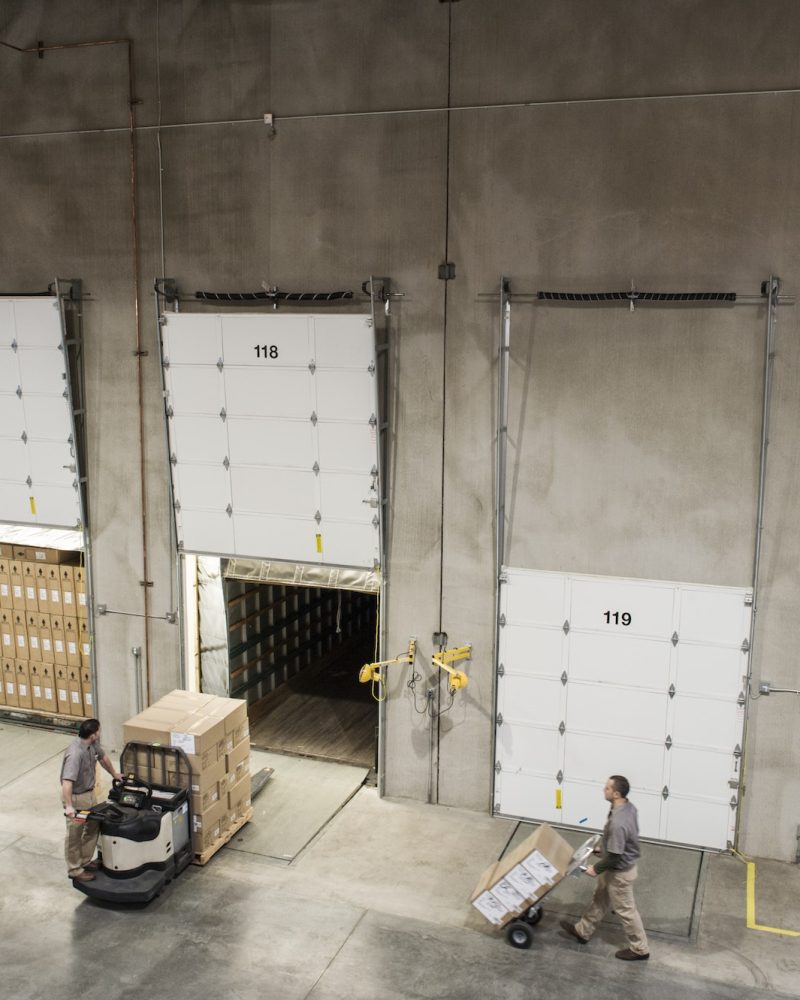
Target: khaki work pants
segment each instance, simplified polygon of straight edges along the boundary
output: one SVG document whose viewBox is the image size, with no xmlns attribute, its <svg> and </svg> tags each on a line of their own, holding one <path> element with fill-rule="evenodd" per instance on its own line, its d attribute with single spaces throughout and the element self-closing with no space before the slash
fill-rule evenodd
<svg viewBox="0 0 800 1000">
<path fill-rule="evenodd" d="M 637 868 L 635 864 L 631 869 L 622 872 L 609 870 L 602 873 L 597 877 L 597 885 L 590 906 L 575 926 L 576 932 L 582 937 L 589 940 L 610 908 L 620 917 L 630 950 L 637 954 L 646 954 L 649 950 L 648 942 L 641 919 L 636 907 L 633 895 L 633 883 L 637 877 Z"/>
<path fill-rule="evenodd" d="M 93 858 L 99 834 L 100 823 L 93 821 L 88 821 L 84 823 L 79 823 L 67 816 L 66 822 L 65 855 L 68 873 L 70 878 L 82 872 L 84 868 Z M 73 794 L 72 799 L 73 806 L 77 811 L 88 808 L 96 803 L 94 790 L 80 794 Z"/>
</svg>

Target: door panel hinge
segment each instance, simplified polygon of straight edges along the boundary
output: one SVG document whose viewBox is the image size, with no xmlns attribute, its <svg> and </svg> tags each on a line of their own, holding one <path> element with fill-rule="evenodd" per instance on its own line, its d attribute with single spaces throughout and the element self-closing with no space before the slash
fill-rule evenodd
<svg viewBox="0 0 800 1000">
<path fill-rule="evenodd" d="M 496 717 L 496 724 L 498 727 L 502 726 L 503 722 L 503 718 L 502 713 L 498 713 Z"/>
<path fill-rule="evenodd" d="M 671 684 L 668 690 L 668 694 L 670 698 L 670 699 L 674 698 L 676 691 L 674 684 Z"/>
<path fill-rule="evenodd" d="M 662 790 L 662 797 L 665 801 L 669 796 L 669 790 L 667 786 L 665 785 Z"/>
<path fill-rule="evenodd" d="M 570 625 L 569 620 L 565 620 L 562 626 L 562 629 L 565 635 L 568 635 L 570 631 Z"/>
<path fill-rule="evenodd" d="M 679 637 L 677 631 L 675 631 L 672 636 L 671 639 L 673 646 L 677 646 L 677 645 L 679 641 Z"/>
<path fill-rule="evenodd" d="M 504 665 L 500 662 L 497 672 L 499 677 L 503 677 L 505 674 L 505 670 Z"/>
<path fill-rule="evenodd" d="M 447 281 L 454 279 L 456 275 L 454 262 L 447 262 L 438 266 L 438 279 Z"/>
<path fill-rule="evenodd" d="M 670 735 L 668 734 L 665 740 L 665 744 L 664 744 L 667 750 L 669 750 L 673 744 L 673 742 Z"/>
</svg>

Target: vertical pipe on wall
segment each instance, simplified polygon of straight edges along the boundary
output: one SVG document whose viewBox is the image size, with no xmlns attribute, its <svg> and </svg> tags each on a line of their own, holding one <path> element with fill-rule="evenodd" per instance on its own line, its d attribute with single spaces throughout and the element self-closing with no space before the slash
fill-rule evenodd
<svg viewBox="0 0 800 1000">
<path fill-rule="evenodd" d="M 509 381 L 511 304 L 509 280 L 503 275 L 500 282 L 500 341 L 498 353 L 495 482 L 495 650 L 494 659 L 495 663 L 494 700 L 496 717 L 497 689 L 497 674 L 500 638 L 501 591 L 502 573 L 505 557 L 505 534 Z M 496 726 L 492 727 L 492 771 L 490 812 L 493 811 L 495 798 L 494 791 L 496 748 Z"/>
<path fill-rule="evenodd" d="M 778 277 L 771 275 L 762 287 L 767 299 L 767 312 L 764 357 L 764 366 L 760 460 L 752 582 L 752 612 L 750 625 L 747 679 L 746 687 L 748 691 L 752 674 L 754 649 L 758 609 L 758 593 L 762 545 L 767 463 L 775 349 L 776 317 L 781 282 Z M 742 802 L 745 786 L 745 770 L 748 720 L 746 717 L 743 735 L 743 756 L 741 761 L 739 799 L 734 834 L 733 848 L 738 848 L 742 810 Z"/>
</svg>

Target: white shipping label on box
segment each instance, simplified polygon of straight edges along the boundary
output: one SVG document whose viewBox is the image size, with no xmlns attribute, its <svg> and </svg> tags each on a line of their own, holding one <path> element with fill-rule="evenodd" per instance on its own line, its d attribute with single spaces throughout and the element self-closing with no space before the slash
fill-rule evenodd
<svg viewBox="0 0 800 1000">
<path fill-rule="evenodd" d="M 491 922 L 498 925 L 502 924 L 508 914 L 506 907 L 489 891 L 485 891 L 473 901 L 473 905 Z"/>
<path fill-rule="evenodd" d="M 75 655 L 77 655 L 77 644 L 73 642 L 68 642 L 68 653 Z"/>
<path fill-rule="evenodd" d="M 6 690 L 7 694 L 12 695 L 14 694 L 14 686 L 13 682 L 7 681 L 6 684 Z"/>
<path fill-rule="evenodd" d="M 67 690 L 63 689 L 58 689 L 59 701 L 68 701 L 67 694 Z"/>
<path fill-rule="evenodd" d="M 39 641 L 37 636 L 31 634 L 30 639 L 30 645 L 32 649 L 39 649 Z"/>
<path fill-rule="evenodd" d="M 72 593 L 66 590 L 63 594 L 63 603 L 66 605 L 72 605 Z"/>
<path fill-rule="evenodd" d="M 3 633 L 3 644 L 7 646 L 11 646 L 12 644 L 11 635 L 7 633 Z"/>
<path fill-rule="evenodd" d="M 17 643 L 20 648 L 24 648 L 26 644 L 26 639 L 25 635 L 17 634 Z"/>
<path fill-rule="evenodd" d="M 51 642 L 48 638 L 44 637 L 42 639 L 42 645 L 44 650 L 49 652 L 52 649 Z"/>
<path fill-rule="evenodd" d="M 525 897 L 518 892 L 508 879 L 503 879 L 492 887 L 491 891 L 494 896 L 511 911 L 521 908 L 525 903 Z"/>
<path fill-rule="evenodd" d="M 2 583 L 0 586 L 0 597 L 9 597 L 9 588 L 7 584 Z"/>
<path fill-rule="evenodd" d="M 558 870 L 537 850 L 522 861 L 522 865 L 543 883 L 552 884 L 555 878 L 558 874 Z"/>
<path fill-rule="evenodd" d="M 54 640 L 55 647 L 55 651 L 60 653 L 64 651 L 64 643 L 60 640 Z"/>
<path fill-rule="evenodd" d="M 80 703 L 80 695 L 77 691 L 72 691 L 71 694 L 72 699 L 73 703 L 78 704 Z"/>
<path fill-rule="evenodd" d="M 51 590 L 51 603 L 60 603 L 61 599 L 60 590 Z"/>
<path fill-rule="evenodd" d="M 22 587 L 14 584 L 12 588 L 13 592 L 13 596 L 19 599 L 23 597 L 23 592 Z"/>
<path fill-rule="evenodd" d="M 92 706 L 92 696 L 91 692 L 84 692 L 84 699 L 86 706 Z"/>
<path fill-rule="evenodd" d="M 39 588 L 39 600 L 43 602 L 47 602 L 48 598 L 48 592 L 46 588 Z"/>
<path fill-rule="evenodd" d="M 527 899 L 535 895 L 539 888 L 545 883 L 539 879 L 537 875 L 530 871 L 521 864 L 518 865 L 507 874 L 506 879 L 519 892 Z"/>
<path fill-rule="evenodd" d="M 88 657 L 90 653 L 90 644 L 87 642 L 82 644 L 82 649 L 83 655 L 87 656 Z"/>
<path fill-rule="evenodd" d="M 45 696 L 45 700 L 53 700 L 53 692 L 51 688 L 46 687 L 44 688 Z"/>
<path fill-rule="evenodd" d="M 80 592 L 78 596 L 78 603 L 82 606 L 86 606 L 86 596 L 85 592 Z"/>
<path fill-rule="evenodd" d="M 20 683 L 18 687 L 19 687 L 19 693 L 20 697 L 27 697 L 27 685 Z"/>
<path fill-rule="evenodd" d="M 178 732 L 171 732 L 171 746 L 174 748 L 181 748 L 186 754 L 195 755 L 195 735 Z"/>
<path fill-rule="evenodd" d="M 32 601 L 36 599 L 36 592 L 34 587 L 26 587 L 26 595 L 27 599 Z"/>
<path fill-rule="evenodd" d="M 33 693 L 33 697 L 40 699 L 41 697 L 41 689 L 39 686 L 33 685 L 32 688 Z"/>
</svg>

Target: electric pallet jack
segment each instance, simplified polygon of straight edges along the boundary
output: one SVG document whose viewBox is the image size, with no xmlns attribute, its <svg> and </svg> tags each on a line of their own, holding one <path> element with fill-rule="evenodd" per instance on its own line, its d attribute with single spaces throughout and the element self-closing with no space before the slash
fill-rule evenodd
<svg viewBox="0 0 800 1000">
<path fill-rule="evenodd" d="M 114 780 L 107 801 L 77 813 L 80 821 L 92 820 L 100 823 L 99 847 L 100 857 L 94 880 L 85 882 L 72 880 L 74 887 L 91 898 L 109 902 L 130 903 L 147 903 L 161 893 L 166 884 L 186 868 L 192 860 L 190 797 L 190 765 L 182 749 L 133 742 L 126 744 L 120 759 L 120 771 L 127 776 L 121 781 Z"/>
</svg>

